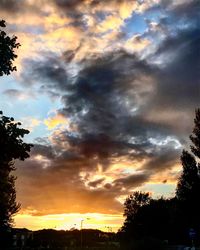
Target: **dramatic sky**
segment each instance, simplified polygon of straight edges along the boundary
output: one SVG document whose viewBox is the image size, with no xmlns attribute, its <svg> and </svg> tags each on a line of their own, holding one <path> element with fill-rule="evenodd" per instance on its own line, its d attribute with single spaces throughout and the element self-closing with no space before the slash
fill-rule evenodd
<svg viewBox="0 0 200 250">
<path fill-rule="evenodd" d="M 8 116 L 12 116 L 32 132 L 24 139 L 35 145 L 28 160 L 24 162 L 16 162 L 17 167 L 16 176 L 17 199 L 21 204 L 21 209 L 15 220 L 17 227 L 26 227 L 33 229 L 53 227 L 59 229 L 80 228 L 80 222 L 84 218 L 84 227 L 105 229 L 109 226 L 114 230 L 120 227 L 123 220 L 123 200 L 135 190 L 149 191 L 155 197 L 173 195 L 181 166 L 179 159 L 182 149 L 190 147 L 188 137 L 192 132 L 194 113 L 200 102 L 200 25 L 200 7 L 199 0 L 0 0 L 0 19 L 5 19 L 7 23 L 6 32 L 17 36 L 21 46 L 17 51 L 18 57 L 15 63 L 18 70 L 9 76 L 0 77 L 0 109 Z"/>
</svg>

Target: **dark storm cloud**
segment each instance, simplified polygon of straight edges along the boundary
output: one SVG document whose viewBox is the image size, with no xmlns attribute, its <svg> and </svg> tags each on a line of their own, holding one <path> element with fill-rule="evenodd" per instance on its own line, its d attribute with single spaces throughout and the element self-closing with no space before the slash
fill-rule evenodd
<svg viewBox="0 0 200 250">
<path fill-rule="evenodd" d="M 45 60 L 43 61 L 38 61 L 30 59 L 23 60 L 23 64 L 29 66 L 27 71 L 22 73 L 22 77 L 24 85 L 28 83 L 35 84 L 35 82 L 40 81 L 41 85 L 40 86 L 40 90 L 48 93 L 52 96 L 57 96 L 57 91 L 55 90 L 62 90 L 60 91 L 66 90 L 66 86 L 68 81 L 68 75 L 66 70 L 66 66 L 61 58 L 58 57 L 53 55 L 48 55 L 44 54 Z M 30 75 L 32 76 L 30 80 Z"/>
<path fill-rule="evenodd" d="M 155 54 L 152 55 L 152 61 L 156 60 L 160 60 L 161 66 L 158 76 L 157 92 L 155 94 L 152 99 L 152 108 L 159 111 L 159 110 L 166 109 L 170 110 L 174 109 L 178 111 L 184 110 L 193 115 L 193 110 L 199 105 L 200 89 L 200 31 L 199 27 L 200 11 L 200 7 L 197 1 L 189 1 L 178 5 L 172 6 L 170 5 L 166 12 L 167 14 L 164 19 L 160 19 L 160 23 L 168 32 L 167 36 L 160 44 Z"/>
<path fill-rule="evenodd" d="M 160 75 L 164 76 L 163 77 L 163 81 L 160 82 L 158 86 L 158 91 L 159 103 L 163 105 L 169 105 L 169 107 L 175 106 L 181 108 L 185 107 L 186 108 L 192 106 L 193 110 L 197 104 L 199 100 L 200 92 L 200 63 L 199 59 L 200 43 L 200 29 L 194 29 L 181 32 L 178 32 L 177 36 L 167 38 L 157 51 L 157 55 L 161 55 L 171 61 L 166 64 L 162 70 Z"/>
<path fill-rule="evenodd" d="M 65 66 L 62 62 L 55 58 L 49 56 L 48 61 L 38 63 L 30 61 L 33 77 L 39 78 L 47 84 L 42 88 L 48 90 L 54 88 L 65 92 L 62 98 L 64 104 L 64 108 L 60 112 L 70 119 L 71 123 L 76 126 L 78 133 L 70 133 L 68 130 L 64 131 L 57 141 L 58 145 L 60 140 L 68 142 L 75 157 L 80 161 L 84 161 L 86 165 L 92 166 L 88 159 L 95 159 L 95 167 L 98 162 L 105 168 L 109 167 L 112 157 L 126 156 L 132 159 L 142 159 L 149 156 L 149 152 L 154 151 L 155 146 L 149 141 L 149 137 L 156 137 L 162 140 L 170 133 L 168 126 L 164 124 L 159 124 L 153 121 L 149 121 L 145 118 L 146 106 L 149 100 L 148 99 L 154 92 L 154 82 L 158 81 L 157 76 L 160 72 L 158 68 L 152 67 L 142 60 L 123 51 L 117 51 L 101 57 L 82 61 L 83 68 L 75 78 L 68 80 Z M 153 82 L 147 80 L 143 76 L 152 78 Z M 64 155 L 65 162 L 70 159 L 67 153 L 66 159 Z M 145 97 L 147 103 L 140 103 Z M 152 89 L 148 90 L 150 84 L 152 85 Z"/>
<path fill-rule="evenodd" d="M 137 80 L 144 75 L 151 75 L 152 69 L 145 62 L 140 60 L 133 55 L 129 55 L 123 51 L 119 51 L 104 57 L 84 62 L 85 68 L 81 70 L 73 84 L 69 85 L 67 94 L 63 96 L 64 108 L 60 111 L 73 121 L 78 129 L 78 136 L 69 136 L 68 140 L 70 144 L 77 147 L 80 153 L 88 157 L 93 157 L 97 156 L 103 164 L 109 163 L 109 158 L 124 155 L 129 155 L 129 150 L 136 157 L 142 152 L 145 154 L 144 148 L 149 146 L 147 139 L 147 131 L 144 119 L 130 110 L 138 108 L 137 98 L 140 94 L 145 95 L 146 82 L 138 86 Z M 149 130 L 158 131 L 158 127 L 149 123 Z M 134 143 L 130 142 L 132 137 L 137 137 Z"/>
</svg>

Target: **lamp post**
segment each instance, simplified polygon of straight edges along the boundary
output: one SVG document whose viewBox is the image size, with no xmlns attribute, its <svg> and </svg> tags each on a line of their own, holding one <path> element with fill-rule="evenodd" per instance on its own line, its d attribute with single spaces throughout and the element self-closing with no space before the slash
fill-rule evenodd
<svg viewBox="0 0 200 250">
<path fill-rule="evenodd" d="M 84 219 L 81 220 L 81 224 L 80 228 L 81 232 L 80 231 L 81 235 L 81 250 L 82 248 L 83 238 L 83 234 L 82 230 L 83 224 Z"/>
<path fill-rule="evenodd" d="M 84 219 L 81 219 L 80 229 L 81 231 L 81 250 L 83 247 L 83 223 Z M 86 218 L 88 220 L 91 218 Z"/>
</svg>

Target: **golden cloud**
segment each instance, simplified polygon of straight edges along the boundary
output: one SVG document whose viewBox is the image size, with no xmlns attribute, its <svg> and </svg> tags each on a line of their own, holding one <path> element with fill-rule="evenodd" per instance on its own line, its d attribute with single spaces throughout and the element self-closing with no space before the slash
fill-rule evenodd
<svg viewBox="0 0 200 250">
<path fill-rule="evenodd" d="M 44 124 L 46 125 L 49 130 L 51 130 L 59 126 L 64 125 L 66 126 L 70 124 L 69 123 L 68 119 L 61 114 L 56 114 L 55 116 L 51 117 L 48 118 L 44 120 Z"/>
</svg>

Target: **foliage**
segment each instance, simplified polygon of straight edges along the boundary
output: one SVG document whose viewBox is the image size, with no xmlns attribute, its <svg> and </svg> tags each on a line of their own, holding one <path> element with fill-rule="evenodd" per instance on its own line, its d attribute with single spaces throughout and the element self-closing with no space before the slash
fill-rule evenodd
<svg viewBox="0 0 200 250">
<path fill-rule="evenodd" d="M 149 203 L 151 199 L 149 193 L 141 192 L 136 191 L 125 200 L 124 207 L 124 216 L 126 217 L 124 223 L 124 224 L 121 230 L 122 232 L 126 232 L 127 234 L 127 236 L 132 234 L 134 231 L 135 235 L 137 235 L 139 230 L 137 220 L 138 211 L 144 206 L 148 204 L 150 204 Z"/>
<path fill-rule="evenodd" d="M 200 188 L 200 180 L 199 178 L 197 164 L 195 159 L 194 156 L 187 151 L 183 150 L 181 157 L 182 167 L 183 165 L 183 171 L 180 177 L 178 182 L 176 191 L 176 195 L 179 200 L 186 201 L 190 201 L 195 200 L 199 192 Z"/>
<path fill-rule="evenodd" d="M 124 216 L 128 217 L 126 218 L 128 219 L 134 217 L 136 215 L 139 208 L 149 203 L 150 202 L 150 198 L 149 193 L 145 193 L 137 191 L 136 191 L 125 200 L 124 207 Z"/>
<path fill-rule="evenodd" d="M 190 137 L 192 143 L 194 143 L 190 146 L 192 153 L 191 153 L 187 151 L 183 150 L 181 157 L 182 167 L 183 165 L 183 171 L 180 177 L 177 185 L 176 194 L 177 198 L 182 201 L 186 201 L 190 202 L 197 201 L 198 193 L 199 195 L 200 185 L 200 179 L 199 174 L 200 166 L 197 162 L 198 157 L 200 160 L 200 109 L 196 109 L 196 116 L 194 120 L 195 125 L 193 130 L 193 134 Z"/>
<path fill-rule="evenodd" d="M 12 224 L 12 216 L 19 210 L 20 206 L 16 201 L 15 180 L 16 178 L 10 173 L 15 170 L 14 161 L 15 159 L 24 160 L 29 157 L 29 153 L 32 146 L 33 145 L 23 142 L 23 137 L 30 132 L 25 129 L 19 127 L 22 123 L 15 122 L 13 118 L 4 116 L 2 112 L 0 112 L 0 228 L 6 228 Z"/>
<path fill-rule="evenodd" d="M 0 20 L 0 59 L 1 57 L 0 64 L 0 76 L 3 76 L 4 74 L 9 75 L 12 71 L 16 71 L 16 66 L 13 66 L 13 62 L 17 57 L 17 56 L 14 51 L 17 47 L 18 49 L 20 45 L 17 41 L 17 37 L 16 36 L 10 37 L 6 34 L 6 32 L 1 29 L 1 27 L 4 28 L 6 27 L 5 21 L 4 20 Z"/>
<path fill-rule="evenodd" d="M 199 173 L 200 167 L 198 161 L 200 158 L 200 109 L 197 109 L 195 113 L 194 126 L 193 132 L 190 138 L 192 145 L 190 146 L 191 152 L 183 150 L 181 157 L 181 159 L 183 170 L 178 182 L 176 190 L 176 196 L 180 204 L 179 203 L 180 208 L 184 214 L 183 219 L 185 223 L 185 228 L 195 228 L 197 232 L 199 230 L 200 218 L 199 209 L 200 211 L 200 204 L 198 199 L 200 192 L 200 177 Z"/>
<path fill-rule="evenodd" d="M 196 116 L 194 120 L 195 127 L 194 125 L 193 133 L 190 137 L 191 141 L 192 141 L 193 145 L 191 145 L 191 150 L 194 155 L 198 158 L 200 159 L 200 109 L 197 109 L 195 113 Z M 199 165 L 198 166 L 199 168 Z"/>
</svg>

